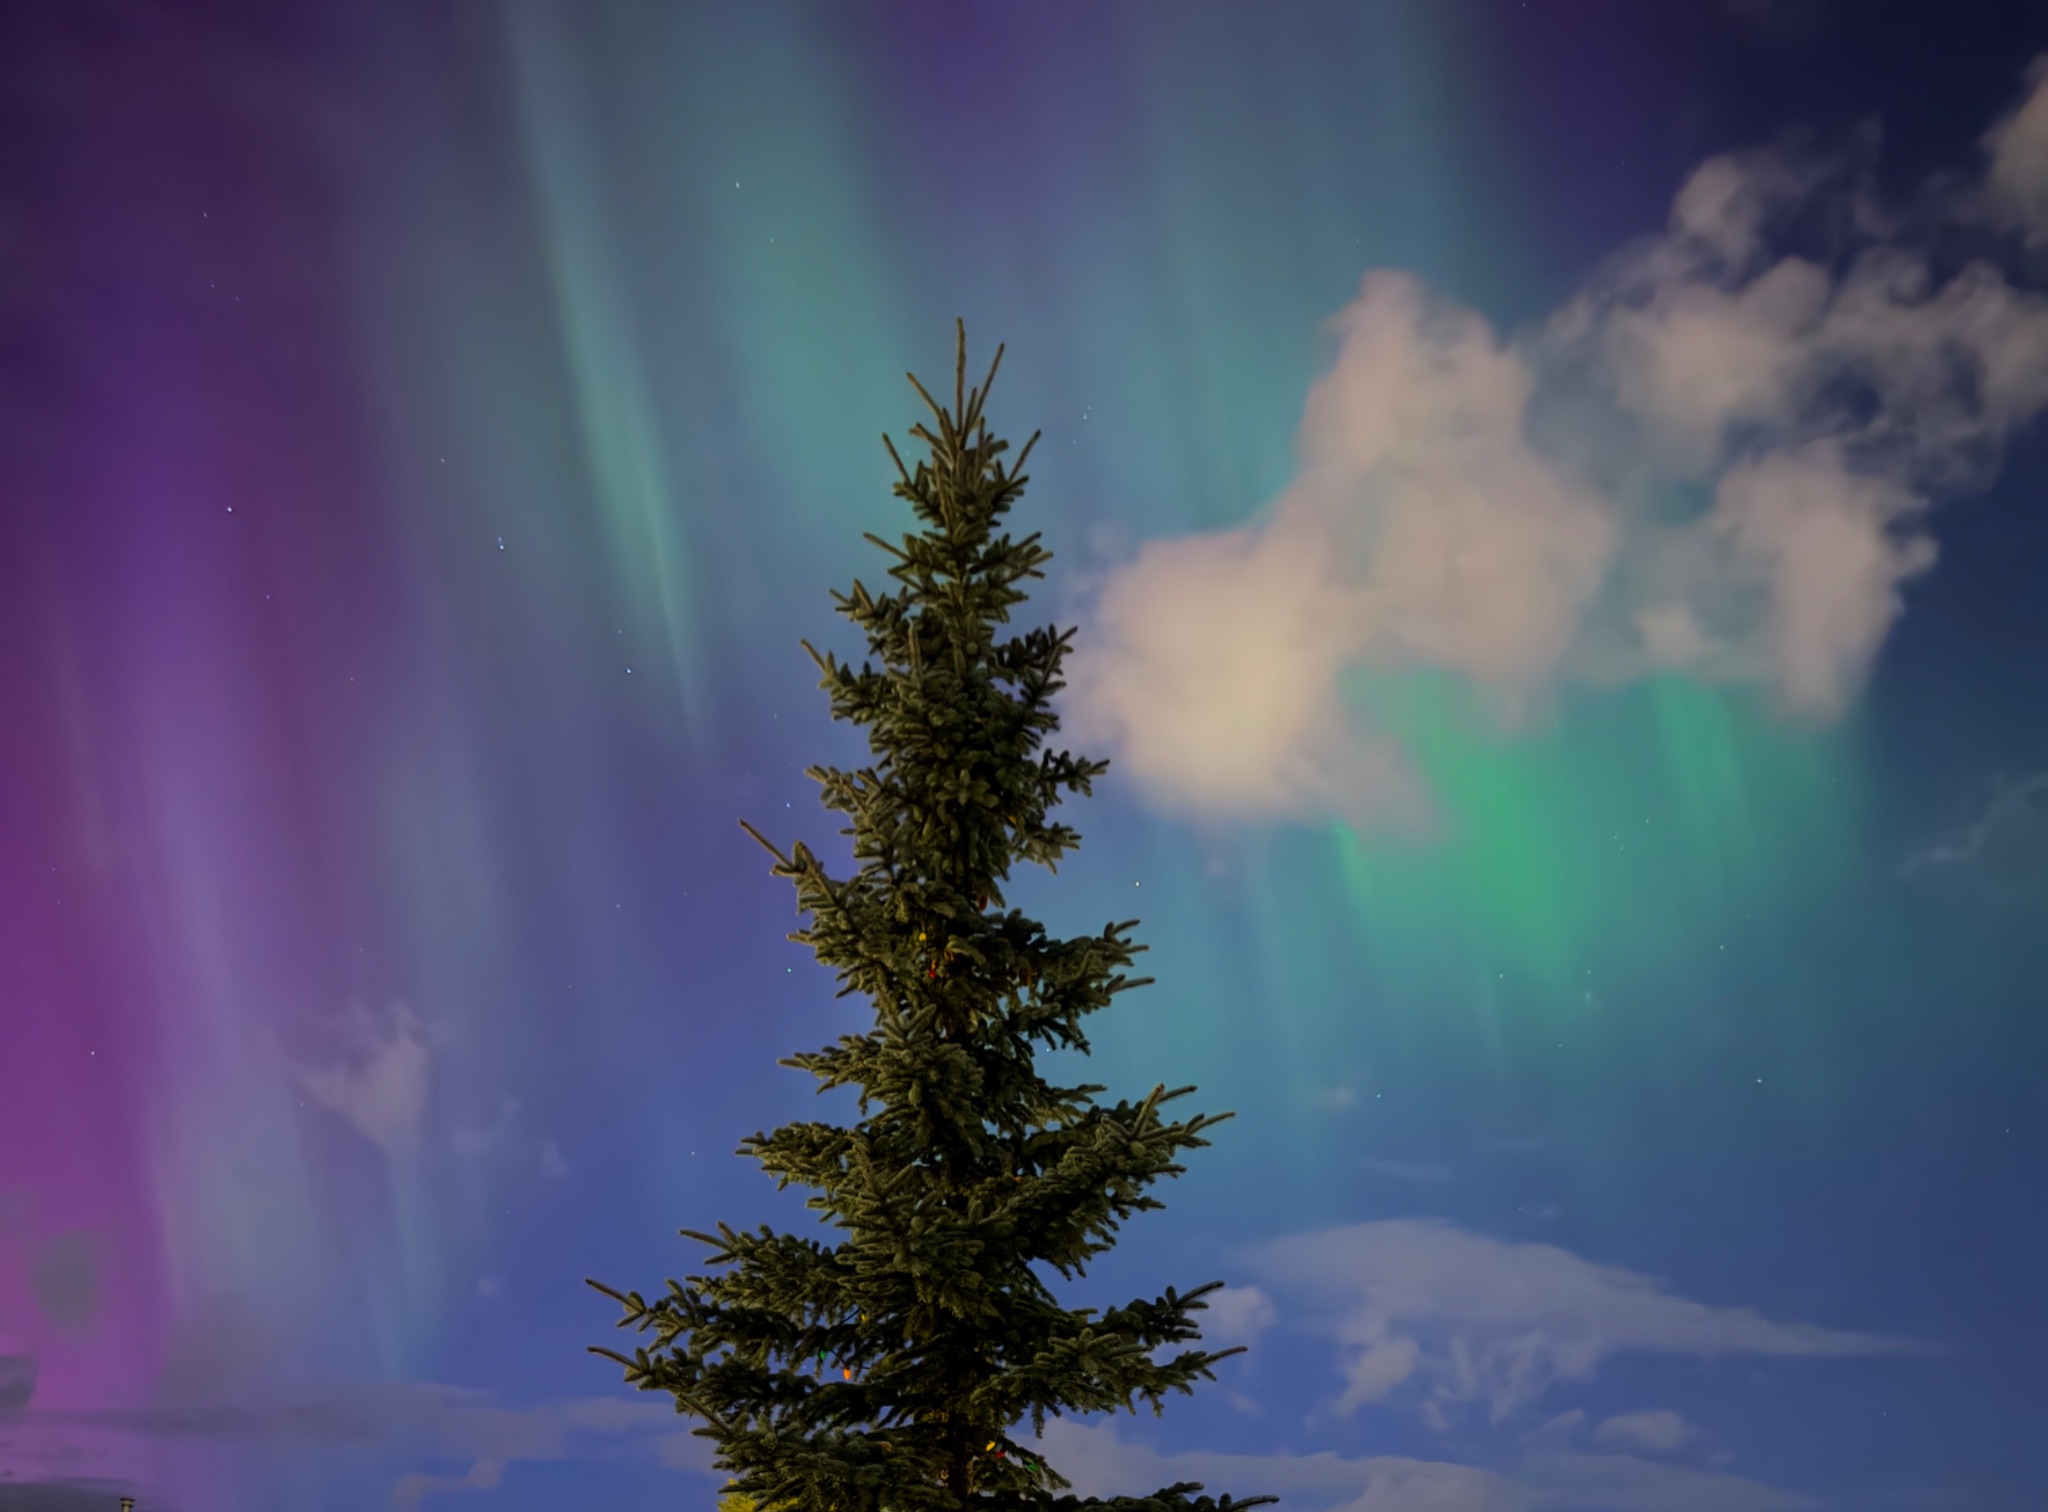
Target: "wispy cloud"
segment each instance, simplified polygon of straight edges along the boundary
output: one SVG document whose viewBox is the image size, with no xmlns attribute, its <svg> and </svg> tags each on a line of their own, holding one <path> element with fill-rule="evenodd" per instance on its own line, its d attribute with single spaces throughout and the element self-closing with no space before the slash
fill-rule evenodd
<svg viewBox="0 0 2048 1512">
<path fill-rule="evenodd" d="M 1257 1456 L 1198 1451 L 1170 1455 L 1121 1439 L 1113 1425 L 1057 1421 L 1047 1424 L 1044 1453 L 1083 1495 L 1141 1495 L 1178 1481 L 1199 1481 L 1213 1494 L 1280 1494 L 1286 1505 L 1309 1512 L 1664 1512 L 1799 1512 L 1822 1505 L 1814 1499 L 1741 1477 L 1614 1454 L 1543 1453 L 1496 1468 L 1395 1456 L 1348 1457 L 1332 1453 Z"/>
<path fill-rule="evenodd" d="M 1257 1286 L 1227 1286 L 1205 1299 L 1208 1309 L 1200 1318 L 1202 1335 L 1206 1343 L 1227 1345 L 1250 1344 L 1277 1321 L 1277 1312 L 1271 1298 Z"/>
<path fill-rule="evenodd" d="M 2048 772 L 2035 772 L 2017 780 L 1996 780 L 1979 813 L 1967 823 L 1943 835 L 1908 857 L 1898 870 L 1902 878 L 1968 873 L 2002 893 L 2036 898 L 2048 890 Z"/>
<path fill-rule="evenodd" d="M 432 1056 L 423 1024 L 408 1006 L 396 1002 L 380 1015 L 358 1005 L 342 1019 L 339 1052 L 321 1063 L 299 1068 L 298 1082 L 315 1101 L 341 1115 L 371 1141 L 391 1153 L 417 1144 L 429 1094 Z"/>
<path fill-rule="evenodd" d="M 1102 580 L 1071 670 L 1070 712 L 1076 736 L 1108 746 L 1158 806 L 1213 817 L 1343 816 L 1409 824 L 1427 818 L 1427 801 L 1403 750 L 1346 699 L 1352 674 L 1452 673 L 1510 725 L 1538 714 L 1563 682 L 1612 684 L 1657 674 L 1767 686 L 1792 717 L 1830 721 L 1853 700 L 1902 608 L 1904 586 L 1935 563 L 1929 506 L 1988 482 L 2011 435 L 2048 408 L 2048 301 L 2007 281 L 1973 204 L 1989 201 L 2048 235 L 2048 70 L 2036 68 L 2026 100 L 1991 134 L 1985 176 L 1968 194 L 1926 195 L 1944 236 L 1979 236 L 1986 256 L 1950 276 L 1935 270 L 1924 236 L 1927 215 L 1896 214 L 1874 200 L 1860 161 L 1765 150 L 1708 160 L 1680 188 L 1664 232 L 1622 250 L 1549 320 L 1510 339 L 1405 274 L 1374 271 L 1335 321 L 1336 359 L 1306 398 L 1296 479 L 1254 525 L 1152 544 Z"/>
<path fill-rule="evenodd" d="M 1585 1380 L 1616 1353 L 1649 1353 L 1714 1358 L 1736 1355 L 1795 1357 L 1860 1356 L 1919 1350 L 1909 1341 L 1770 1320 L 1752 1308 L 1708 1305 L 1673 1294 L 1651 1277 L 1591 1262 L 1553 1245 L 1506 1242 L 1432 1220 L 1394 1220 L 1315 1231 L 1259 1244 L 1243 1252 L 1243 1261 L 1263 1282 L 1310 1305 L 1337 1345 L 1344 1388 L 1334 1407 L 1340 1415 L 1407 1389 L 1434 1415 L 1461 1404 L 1485 1404 L 1494 1423 L 1538 1399 L 1559 1380 Z"/>
<path fill-rule="evenodd" d="M 459 1156 L 474 1158 L 489 1154 L 501 1147 L 511 1135 L 518 1117 L 520 1106 L 517 1099 L 508 1096 L 502 1098 L 497 1116 L 484 1125 L 456 1125 L 449 1134 L 450 1148 Z"/>
<path fill-rule="evenodd" d="M 1535 1506 L 1583 1509 L 1587 1512 L 1794 1512 L 1823 1505 L 1822 1501 L 1731 1474 L 1657 1462 L 1620 1454 L 1559 1454 L 1532 1459 L 1518 1468 L 1517 1479 L 1535 1494 Z"/>
<path fill-rule="evenodd" d="M 7 1461 L 25 1466 L 53 1462 L 85 1445 L 167 1439 L 256 1444 L 306 1451 L 350 1451 L 463 1464 L 461 1472 L 410 1471 L 396 1482 L 392 1497 L 400 1509 L 415 1508 L 432 1493 L 491 1489 L 517 1463 L 567 1460 L 630 1447 L 673 1467 L 709 1471 L 709 1455 L 702 1441 L 678 1434 L 673 1402 L 648 1396 L 581 1397 L 524 1405 L 506 1405 L 493 1393 L 432 1383 L 392 1383 L 219 1402 L 179 1403 L 86 1412 L 23 1412 L 7 1418 Z"/>
<path fill-rule="evenodd" d="M 1673 1411 L 1660 1409 L 1641 1411 L 1613 1416 L 1602 1422 L 1593 1433 L 1594 1442 L 1605 1447 L 1635 1450 L 1648 1453 L 1671 1453 L 1685 1446 L 1694 1437 L 1694 1431 L 1681 1415 Z"/>
<path fill-rule="evenodd" d="M 438 1475 L 421 1472 L 413 1472 L 401 1478 L 393 1488 L 392 1505 L 400 1512 L 413 1512 L 430 1493 L 485 1490 L 495 1489 L 501 1481 L 505 1462 L 494 1458 L 475 1461 L 466 1472 L 458 1476 Z"/>
<path fill-rule="evenodd" d="M 553 1180 L 566 1180 L 572 1172 L 558 1142 L 552 1138 L 542 1138 L 536 1143 L 532 1137 L 518 1135 L 520 1102 L 508 1095 L 501 1100 L 499 1113 L 490 1123 L 483 1125 L 458 1125 L 449 1132 L 449 1148 L 458 1156 L 474 1160 L 516 1151 L 520 1158 L 534 1161 L 541 1175 Z"/>
</svg>

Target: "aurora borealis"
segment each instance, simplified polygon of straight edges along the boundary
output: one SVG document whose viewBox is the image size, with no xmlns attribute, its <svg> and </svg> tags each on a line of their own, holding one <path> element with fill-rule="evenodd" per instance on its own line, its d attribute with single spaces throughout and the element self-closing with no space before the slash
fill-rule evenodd
<svg viewBox="0 0 2048 1512">
<path fill-rule="evenodd" d="M 735 822 L 828 844 L 806 765 L 847 755 L 798 638 L 847 650 L 828 593 L 881 568 L 861 534 L 902 529 L 884 448 L 920 415 L 902 373 L 943 379 L 960 315 L 977 364 L 1006 342 L 992 422 L 1040 441 L 1020 517 L 1057 555 L 1032 611 L 1081 628 L 1075 739 L 1118 764 L 1075 822 L 1082 852 L 1013 899 L 1060 930 L 1136 915 L 1156 984 L 1100 1021 L 1092 1076 L 1121 1093 L 1166 1080 L 1238 1115 L 1078 1295 L 1224 1278 L 1216 1334 L 1253 1347 L 1165 1417 L 1054 1425 L 1045 1454 L 1090 1492 L 1197 1479 L 1311 1512 L 1686 1512 L 2039 1507 L 2048 1387 L 2048 1115 L 2043 561 L 2048 561 L 2048 18 L 2013 0 L 1370 0 L 1279 3 L 80 3 L 10 6 L 0 28 L 0 1509 L 238 1509 L 710 1507 L 718 1484 L 687 1424 L 586 1353 L 614 1316 L 581 1278 L 680 1274 L 696 1257 L 674 1229 L 793 1216 L 734 1143 L 815 1105 L 779 1057 L 826 1042 L 861 1012 L 792 944 L 789 898 Z"/>
</svg>

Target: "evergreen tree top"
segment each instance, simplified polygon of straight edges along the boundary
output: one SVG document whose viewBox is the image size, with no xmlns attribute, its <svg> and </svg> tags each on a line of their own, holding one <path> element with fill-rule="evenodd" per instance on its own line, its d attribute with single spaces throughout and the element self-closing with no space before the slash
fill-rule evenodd
<svg viewBox="0 0 2048 1512">
<path fill-rule="evenodd" d="M 673 1282 L 656 1301 L 600 1286 L 656 1345 L 608 1355 L 640 1389 L 668 1391 L 714 1443 L 734 1495 L 773 1512 L 947 1512 L 1101 1508 L 1111 1512 L 1228 1512 L 1274 1499 L 1212 1501 L 1189 1483 L 1144 1498 L 1084 1499 L 1014 1431 L 1052 1415 L 1162 1406 L 1231 1353 L 1187 1348 L 1213 1283 L 1103 1310 L 1062 1308 L 1050 1286 L 1111 1246 L 1123 1219 L 1161 1204 L 1146 1192 L 1225 1115 L 1165 1116 L 1187 1087 L 1104 1105 L 1099 1084 L 1053 1085 L 1035 1067 L 1039 1049 L 1089 1050 L 1082 1021 L 1146 979 L 1132 977 L 1134 920 L 1065 939 L 1006 905 L 1002 889 L 1019 861 L 1054 867 L 1080 837 L 1051 816 L 1066 794 L 1085 795 L 1108 764 L 1045 748 L 1072 631 L 1007 629 L 1049 556 L 1036 533 L 1014 538 L 1002 526 L 1025 486 L 1030 440 L 1012 465 L 983 418 L 990 382 L 967 389 L 963 329 L 950 409 L 910 378 L 933 417 L 910 432 L 929 452 L 912 470 L 884 438 L 921 531 L 884 542 L 891 587 L 877 594 L 858 579 L 836 605 L 866 636 L 868 658 L 857 667 L 811 649 L 834 715 L 866 729 L 873 760 L 860 768 L 811 767 L 825 807 L 846 817 L 856 869 L 837 879 L 801 841 L 785 853 L 748 826 L 793 885 L 806 925 L 792 935 L 874 1008 L 873 1028 L 782 1062 L 859 1095 L 857 1123 L 800 1122 L 748 1137 L 739 1148 L 840 1232 L 836 1244 L 773 1231 L 697 1233 L 715 1272 Z"/>
</svg>

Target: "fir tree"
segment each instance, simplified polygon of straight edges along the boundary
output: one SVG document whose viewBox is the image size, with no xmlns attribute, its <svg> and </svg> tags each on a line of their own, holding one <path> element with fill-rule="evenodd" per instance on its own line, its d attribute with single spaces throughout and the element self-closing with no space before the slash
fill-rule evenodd
<svg viewBox="0 0 2048 1512">
<path fill-rule="evenodd" d="M 1239 1350 L 1167 1349 L 1200 1338 L 1193 1317 L 1220 1281 L 1099 1311 L 1059 1305 L 1047 1273 L 1070 1279 L 1114 1243 L 1121 1220 L 1161 1204 L 1146 1193 L 1223 1115 L 1168 1120 L 1164 1110 L 1191 1087 L 1104 1106 L 1099 1085 L 1055 1086 L 1034 1068 L 1038 1049 L 1089 1049 L 1083 1021 L 1133 987 L 1134 921 L 1063 939 L 1006 905 L 1002 888 L 1020 861 L 1054 867 L 1080 837 L 1052 815 L 1065 793 L 1086 795 L 1107 764 L 1040 748 L 1059 725 L 1051 704 L 1073 631 L 1005 629 L 1049 556 L 1037 537 L 1004 533 L 1035 435 L 1011 465 L 982 416 L 989 383 L 966 390 L 963 329 L 950 410 L 910 379 L 934 419 L 911 430 L 930 452 L 911 472 L 884 437 L 922 531 L 880 546 L 895 586 L 879 595 L 857 580 L 837 608 L 865 633 L 870 659 L 857 667 L 811 649 L 835 717 L 865 728 L 874 760 L 858 770 L 812 767 L 825 807 L 848 817 L 855 871 L 836 879 L 801 841 L 786 856 L 758 833 L 810 922 L 792 936 L 875 1007 L 872 1029 L 782 1062 L 859 1093 L 857 1124 L 800 1123 L 749 1137 L 739 1147 L 841 1231 L 837 1244 L 771 1230 L 683 1234 L 708 1246 L 715 1273 L 673 1282 L 656 1301 L 591 1283 L 624 1305 L 622 1324 L 655 1337 L 630 1357 L 601 1348 L 640 1389 L 670 1392 L 731 1475 L 729 1504 L 789 1512 L 964 1512 L 968 1509 L 1102 1508 L 1107 1512 L 1228 1512 L 1275 1499 L 1212 1500 L 1191 1482 L 1143 1498 L 1083 1499 L 1019 1432 L 1053 1415 L 1154 1407 Z"/>
</svg>

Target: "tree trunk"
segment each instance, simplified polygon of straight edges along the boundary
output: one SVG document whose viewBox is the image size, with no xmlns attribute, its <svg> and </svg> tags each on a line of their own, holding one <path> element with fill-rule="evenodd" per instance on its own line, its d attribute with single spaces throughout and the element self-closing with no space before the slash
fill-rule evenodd
<svg viewBox="0 0 2048 1512">
<path fill-rule="evenodd" d="M 961 1508 L 965 1507 L 971 1491 L 972 1463 L 971 1458 L 971 1446 L 964 1432 L 956 1428 L 947 1479 L 949 1488 Z"/>
</svg>

